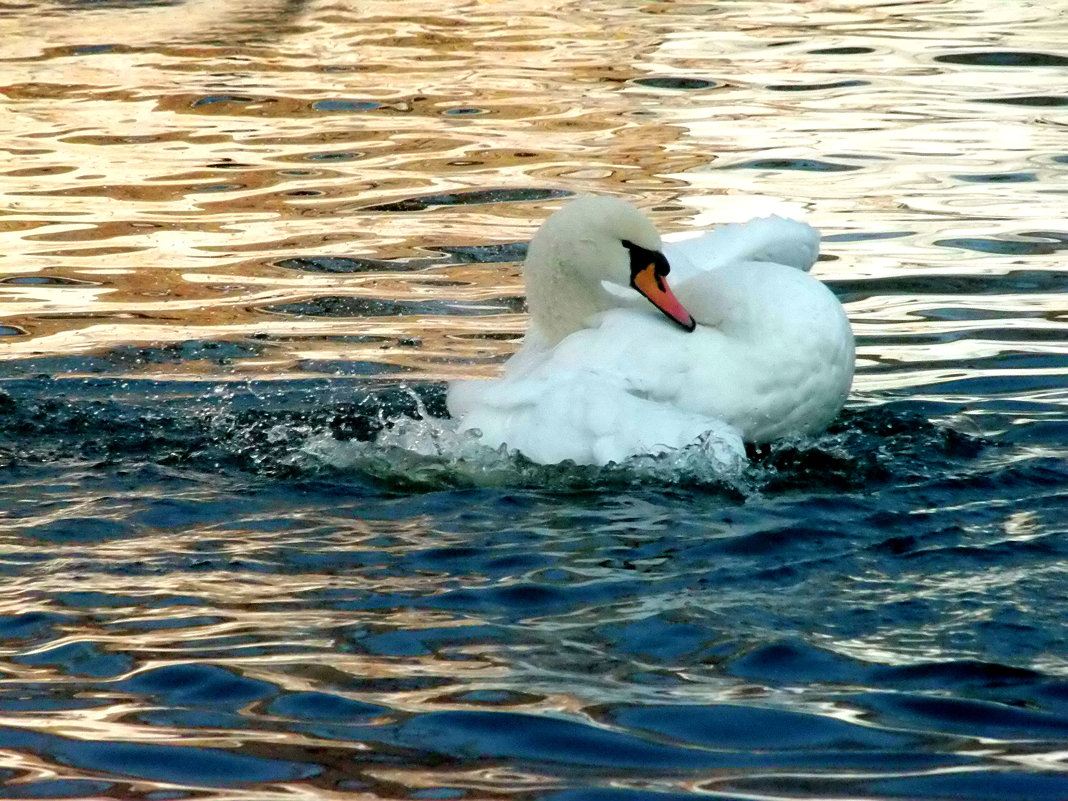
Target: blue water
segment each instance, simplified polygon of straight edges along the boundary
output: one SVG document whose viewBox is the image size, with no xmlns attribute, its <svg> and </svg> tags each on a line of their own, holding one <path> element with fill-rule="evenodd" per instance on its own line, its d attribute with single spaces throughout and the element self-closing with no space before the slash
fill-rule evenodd
<svg viewBox="0 0 1068 801">
<path fill-rule="evenodd" d="M 948 409 L 904 401 L 850 412 L 820 439 L 756 451 L 743 485 L 659 486 L 632 476 L 513 465 L 512 486 L 481 487 L 439 464 L 419 465 L 405 476 L 331 467 L 306 451 L 311 435 L 350 442 L 373 436 L 381 420 L 439 410 L 442 392 L 434 386 L 364 390 L 346 380 L 280 390 L 251 385 L 206 399 L 175 385 L 125 387 L 100 379 L 63 382 L 33 378 L 7 382 L 2 407 L 5 609 L 0 626 L 6 651 L 3 748 L 57 766 L 64 780 L 9 768 L 8 797 L 85 796 L 150 785 L 175 798 L 249 787 L 273 795 L 290 786 L 426 798 L 474 797 L 507 790 L 538 798 L 795 797 L 1062 799 L 1068 787 L 1058 761 L 1068 735 L 1064 610 L 1068 464 L 1045 453 L 1067 433 L 1060 424 L 1024 423 L 1009 436 L 990 438 L 928 421 Z M 49 732 L 46 720 L 83 721 L 78 735 Z"/>
</svg>

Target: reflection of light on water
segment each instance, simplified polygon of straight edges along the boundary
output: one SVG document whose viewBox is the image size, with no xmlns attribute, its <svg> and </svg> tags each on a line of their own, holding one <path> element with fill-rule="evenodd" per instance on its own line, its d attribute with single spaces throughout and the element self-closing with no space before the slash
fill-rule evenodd
<svg viewBox="0 0 1068 801">
<path fill-rule="evenodd" d="M 643 15 L 642 38 L 625 10 L 602 11 L 561 19 L 551 4 L 533 10 L 522 33 L 505 24 L 497 8 L 476 9 L 465 27 L 444 26 L 391 12 L 350 32 L 364 57 L 389 69 L 343 70 L 355 50 L 309 6 L 302 33 L 340 68 L 324 76 L 284 49 L 290 33 L 280 28 L 277 59 L 296 58 L 293 71 L 256 71 L 257 53 L 242 54 L 251 68 L 221 86 L 212 47 L 173 47 L 151 59 L 125 49 L 13 62 L 24 74 L 6 90 L 31 124 L 5 135 L 17 146 L 29 132 L 35 149 L 0 179 L 14 214 L 4 240 L 9 272 L 91 279 L 100 287 L 21 290 L 4 311 L 31 336 L 5 343 L 8 358 L 97 350 L 122 342 L 173 342 L 279 332 L 268 354 L 245 357 L 232 369 L 290 376 L 346 359 L 413 371 L 419 377 L 486 374 L 515 344 L 483 336 L 516 333 L 523 324 L 504 314 L 473 320 L 411 316 L 394 320 L 305 318 L 282 327 L 263 308 L 319 295 L 399 299 L 486 299 L 517 291 L 513 266 L 436 268 L 432 286 L 403 275 L 292 275 L 274 266 L 288 256 L 358 254 L 387 259 L 425 256 L 427 246 L 524 240 L 549 208 L 544 202 L 430 208 L 424 212 L 370 213 L 365 208 L 414 196 L 518 185 L 622 191 L 652 206 L 663 229 L 688 229 L 774 211 L 808 218 L 827 233 L 904 231 L 893 241 L 828 242 L 823 249 L 839 259 L 817 266 L 820 276 L 935 274 L 966 259 L 976 273 L 1013 260 L 936 245 L 940 239 L 1015 235 L 1023 228 L 1058 230 L 1037 196 L 1058 174 L 1035 154 L 1056 152 L 1055 126 L 1035 125 L 1027 108 L 968 104 L 988 93 L 991 75 L 1006 75 L 1021 93 L 1043 90 L 1050 72 L 929 62 L 934 44 L 912 53 L 905 41 L 866 34 L 888 24 L 935 42 L 939 3 L 889 16 L 876 8 L 805 12 L 804 24 L 829 13 L 826 34 L 861 52 L 812 56 L 808 39 L 781 44 L 803 17 L 771 13 L 764 27 L 751 22 L 765 12 L 748 8 L 745 27 L 729 12 L 713 14 L 714 26 L 679 31 L 673 14 Z M 889 333 L 942 331 L 946 326 L 905 313 L 958 299 L 885 297 Z M 331 346 L 329 336 L 413 336 L 418 344 L 384 348 Z M 71 322 L 58 315 L 150 318 L 153 325 L 95 325 L 67 336 Z M 1001 24 L 994 9 L 976 9 L 966 34 L 976 47 Z M 997 309 L 1012 315 L 1035 303 L 1052 312 L 1058 297 L 1006 294 Z M 960 175 L 1034 170 L 1036 182 L 1001 184 L 962 181 Z M 627 82 L 648 75 L 689 76 L 695 89 L 667 89 Z M 432 54 L 479 77 L 460 86 L 438 62 L 421 66 L 412 54 Z M 1019 27 L 1016 48 L 1053 49 L 1043 29 Z M 130 19 L 146 37 L 171 10 L 156 7 Z M 908 365 L 920 355 L 893 344 L 866 351 Z M 270 17 L 268 6 L 234 3 L 232 20 Z M 831 172 L 769 168 L 793 158 L 831 166 Z M 340 97 L 375 101 L 329 113 L 322 103 Z M 468 47 L 477 41 L 507 47 L 511 64 L 502 69 L 495 51 Z M 957 344 L 947 358 L 981 355 L 983 343 Z M 104 10 L 82 16 L 86 41 L 95 22 L 115 19 Z M 848 307 L 861 328 L 877 319 L 855 301 Z M 534 64 L 554 77 L 534 82 L 517 77 Z M 490 113 L 449 118 L 458 103 Z M 861 373 L 859 386 L 873 389 L 885 379 Z M 640 59 L 620 59 L 638 41 Z M 1030 255 L 1029 268 L 1057 263 Z M 581 95 L 581 107 L 560 100 Z"/>
<path fill-rule="evenodd" d="M 1026 6 L 970 0 L 911 3 L 525 3 L 187 0 L 179 5 L 46 2 L 0 15 L 6 115 L 0 116 L 0 277 L 80 283 L 0 283 L 0 369 L 33 383 L 39 374 L 193 382 L 179 391 L 205 398 L 204 425 L 242 426 L 219 411 L 243 382 L 329 379 L 331 397 L 351 398 L 362 381 L 493 376 L 524 331 L 516 248 L 487 254 L 480 246 L 522 243 L 568 192 L 613 192 L 635 199 L 668 234 L 774 212 L 807 218 L 826 236 L 817 274 L 842 292 L 859 338 L 858 400 L 875 405 L 893 399 L 986 415 L 989 402 L 1034 410 L 980 422 L 984 431 L 1062 424 L 1065 402 L 1064 223 L 1054 206 L 1068 170 L 1059 106 L 1019 103 L 1019 97 L 1063 97 L 1063 68 L 938 60 L 947 55 L 1063 53 L 1064 1 Z M 370 727 L 426 711 L 488 708 L 466 692 L 503 693 L 504 708 L 591 722 L 607 704 L 765 704 L 873 727 L 881 722 L 830 696 L 847 690 L 822 678 L 780 689 L 721 669 L 732 647 L 811 635 L 840 657 L 889 666 L 982 654 L 971 638 L 1031 580 L 1063 586 L 1062 566 L 1005 565 L 997 549 L 1038 546 L 1054 527 L 1054 482 L 1019 510 L 1029 460 L 1064 455 L 1043 442 L 987 459 L 1008 472 L 1006 497 L 947 500 L 946 483 L 986 480 L 954 474 L 943 430 L 916 435 L 915 448 L 933 461 L 872 457 L 875 486 L 800 499 L 762 490 L 761 477 L 713 472 L 700 450 L 608 469 L 541 469 L 426 418 L 397 422 L 374 443 L 348 442 L 307 424 L 271 422 L 261 433 L 280 448 L 252 453 L 304 469 L 271 485 L 197 462 L 205 477 L 155 452 L 145 466 L 109 465 L 110 450 L 32 480 L 30 462 L 8 468 L 13 501 L 0 515 L 0 540 L 8 567 L 0 615 L 40 615 L 43 634 L 0 642 L 6 685 L 61 706 L 3 710 L 4 725 L 90 741 L 195 744 L 324 764 L 321 778 L 226 790 L 229 799 L 358 793 L 385 798 L 448 786 L 494 795 L 569 786 L 557 769 L 474 764 L 393 764 L 372 737 L 328 740 L 256 700 L 209 725 L 145 717 L 167 702 L 122 683 L 162 667 L 205 663 L 286 692 L 321 692 L 388 708 Z M 639 626 L 671 614 L 709 629 L 712 648 L 660 659 L 596 639 L 599 623 Z M 894 450 L 886 437 L 856 438 L 856 426 L 783 460 L 841 480 L 862 461 L 847 445 Z M 935 541 L 916 548 L 990 547 L 978 565 L 916 568 L 912 557 L 878 561 L 879 548 L 900 547 L 927 521 Z M 737 769 L 678 780 L 605 772 L 602 787 L 731 793 L 730 776 L 772 769 Z M 23 749 L 0 748 L 0 762 L 25 782 L 100 776 Z M 1012 753 L 1004 742 L 989 765 L 1056 769 L 1063 753 Z M 863 528 L 886 505 L 878 540 L 843 543 L 821 530 Z M 1052 635 L 1025 656 L 1053 676 L 1066 672 Z M 926 602 L 930 620 L 887 624 L 886 608 Z M 208 791 L 129 778 L 118 793 Z M 370 751 L 372 788 L 343 784 Z M 975 741 L 940 737 L 934 750 L 979 750 Z M 71 380 L 58 397 L 33 400 L 65 406 L 83 384 Z M 841 770 L 812 769 L 806 790 Z M 122 391 L 144 399 L 149 383 L 129 382 Z M 898 484 L 931 479 L 917 497 Z M 811 536 L 819 545 L 791 550 L 792 539 Z M 233 345 L 217 358 L 203 343 Z M 92 522 L 113 534 L 84 535 Z"/>
</svg>

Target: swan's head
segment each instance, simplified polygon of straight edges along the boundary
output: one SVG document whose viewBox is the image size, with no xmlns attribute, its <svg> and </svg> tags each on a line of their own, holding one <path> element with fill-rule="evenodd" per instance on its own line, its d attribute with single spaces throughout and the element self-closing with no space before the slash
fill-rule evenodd
<svg viewBox="0 0 1068 801">
<path fill-rule="evenodd" d="M 661 238 L 651 222 L 635 207 L 623 200 L 608 196 L 584 196 L 571 201 L 548 218 L 532 239 L 524 268 L 529 304 L 536 323 L 554 338 L 560 338 L 579 328 L 589 314 L 611 308 L 619 302 L 602 284 L 634 289 L 686 331 L 693 331 L 697 323 L 672 293 L 666 279 L 671 267 L 663 255 Z"/>
</svg>

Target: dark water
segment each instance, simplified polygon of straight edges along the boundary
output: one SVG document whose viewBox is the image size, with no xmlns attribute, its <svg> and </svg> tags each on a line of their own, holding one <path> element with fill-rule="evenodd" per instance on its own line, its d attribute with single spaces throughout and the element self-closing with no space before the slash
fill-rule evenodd
<svg viewBox="0 0 1068 801">
<path fill-rule="evenodd" d="M 74 1 L 0 5 L 0 147 L 0 523 L 0 798 L 497 799 L 652 801 L 676 799 L 1068 799 L 1068 145 L 1065 112 L 1067 6 L 955 0 L 895 3 L 447 3 Z M 516 264 L 535 225 L 567 195 L 608 191 L 631 197 L 671 233 L 772 212 L 806 218 L 825 233 L 818 273 L 840 296 L 858 334 L 858 380 L 848 409 L 824 436 L 754 450 L 742 476 L 716 475 L 695 452 L 602 469 L 534 466 L 517 457 L 476 450 L 440 421 L 445 379 L 495 373 L 525 324 Z"/>
<path fill-rule="evenodd" d="M 278 387 L 247 385 L 204 395 L 204 387 L 29 378 L 9 381 L 0 402 L 4 467 L 3 618 L 5 669 L 3 748 L 22 761 L 7 768 L 10 798 L 127 794 L 177 798 L 249 787 L 256 797 L 336 791 L 428 798 L 499 796 L 602 798 L 717 793 L 727 797 L 1065 798 L 1068 780 L 1059 770 L 1068 730 L 1064 611 L 1068 469 L 1064 425 L 989 406 L 982 421 L 1014 423 L 1009 434 L 986 437 L 927 420 L 951 409 L 907 400 L 849 412 L 824 437 L 757 453 L 743 483 L 654 483 L 638 475 L 512 465 L 504 486 L 477 487 L 478 476 L 434 457 L 401 465 L 380 451 L 339 469 L 307 452 L 311 437 L 351 444 L 374 434 L 379 418 L 437 410 L 442 394 L 434 387 L 364 389 L 350 380 Z"/>
</svg>

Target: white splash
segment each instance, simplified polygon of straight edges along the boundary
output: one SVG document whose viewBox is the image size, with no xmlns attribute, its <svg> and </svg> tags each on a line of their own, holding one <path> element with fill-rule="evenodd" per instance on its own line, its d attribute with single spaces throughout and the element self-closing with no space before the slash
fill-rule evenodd
<svg viewBox="0 0 1068 801">
<path fill-rule="evenodd" d="M 458 431 L 456 421 L 425 415 L 421 418 L 398 417 L 384 422 L 385 426 L 374 441 L 341 441 L 326 433 L 306 439 L 303 452 L 328 468 L 346 472 L 355 470 L 400 487 L 442 488 L 460 486 L 498 487 L 503 486 L 533 486 L 551 490 L 585 489 L 608 485 L 707 485 L 744 491 L 743 475 L 748 464 L 733 440 L 716 431 L 706 432 L 684 448 L 635 457 L 602 467 L 579 465 L 569 462 L 553 465 L 538 465 L 503 447 L 495 449 L 482 445 L 477 431 Z"/>
</svg>

